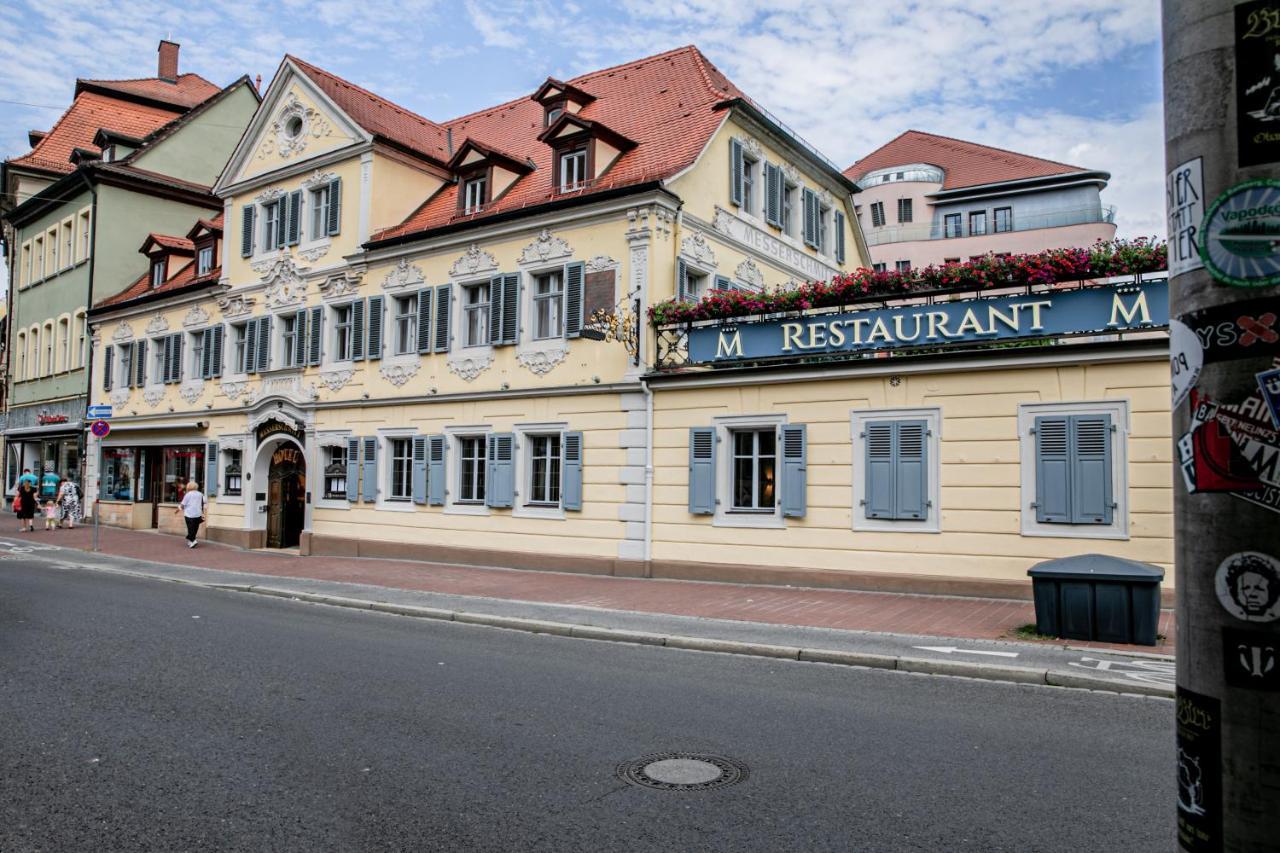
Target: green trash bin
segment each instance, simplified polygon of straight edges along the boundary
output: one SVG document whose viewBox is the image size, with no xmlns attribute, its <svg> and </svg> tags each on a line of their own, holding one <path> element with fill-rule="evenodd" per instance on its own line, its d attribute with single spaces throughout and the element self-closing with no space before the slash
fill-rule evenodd
<svg viewBox="0 0 1280 853">
<path fill-rule="evenodd" d="M 1097 554 L 1086 554 L 1042 562 L 1027 571 L 1033 580 L 1037 633 L 1068 639 L 1147 645 L 1156 645 L 1160 608 L 1160 586 L 1164 573 L 1162 569 L 1142 562 Z"/>
</svg>

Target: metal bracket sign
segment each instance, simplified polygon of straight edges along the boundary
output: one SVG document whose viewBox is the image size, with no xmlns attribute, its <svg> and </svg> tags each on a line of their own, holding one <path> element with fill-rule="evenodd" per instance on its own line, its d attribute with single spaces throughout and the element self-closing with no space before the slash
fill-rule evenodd
<svg viewBox="0 0 1280 853">
<path fill-rule="evenodd" d="M 694 327 L 689 334 L 689 363 L 717 363 L 757 359 L 835 354 L 849 352 L 1047 337 L 1094 332 L 1102 333 L 1166 327 L 1169 321 L 1167 280 L 1087 288 L 1067 291 L 973 299 L 774 320 Z"/>
</svg>

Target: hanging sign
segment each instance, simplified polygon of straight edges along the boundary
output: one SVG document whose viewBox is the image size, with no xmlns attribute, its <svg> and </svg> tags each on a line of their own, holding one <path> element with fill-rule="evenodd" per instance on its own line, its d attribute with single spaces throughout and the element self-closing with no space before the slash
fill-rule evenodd
<svg viewBox="0 0 1280 853">
<path fill-rule="evenodd" d="M 1280 161 L 1280 69 L 1274 61 L 1280 49 L 1280 3 L 1275 0 L 1254 0 L 1235 5 L 1235 70 L 1238 146 L 1238 166 L 1244 167 Z"/>
<path fill-rule="evenodd" d="M 742 360 L 834 354 L 861 351 L 1058 336 L 1090 332 L 1103 333 L 1165 327 L 1169 322 L 1167 280 L 1015 296 L 1008 296 L 800 317 L 793 319 L 701 326 L 689 331 L 689 363 L 715 363 Z"/>
<path fill-rule="evenodd" d="M 1236 185 L 1217 198 L 1209 209 L 1200 232 L 1200 255 L 1210 274 L 1217 280 L 1234 286 L 1257 287 L 1280 283 L 1280 180 L 1258 179 Z M 1275 130 L 1280 137 L 1280 124 Z"/>
</svg>

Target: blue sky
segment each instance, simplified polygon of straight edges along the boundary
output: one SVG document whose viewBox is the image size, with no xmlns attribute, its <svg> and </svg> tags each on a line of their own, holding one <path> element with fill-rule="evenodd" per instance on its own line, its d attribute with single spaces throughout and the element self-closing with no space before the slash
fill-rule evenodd
<svg viewBox="0 0 1280 853">
<path fill-rule="evenodd" d="M 1117 206 L 1121 236 L 1163 235 L 1163 140 L 1159 56 L 1159 0 L 1011 0 L 987 4 L 965 0 L 618 0 L 606 3 L 523 0 L 274 1 L 238 0 L 176 5 L 148 0 L 10 0 L 0 42 L 0 153 L 7 157 L 26 152 L 26 129 L 49 127 L 69 101 L 76 77 L 118 78 L 154 75 L 156 42 L 166 36 L 182 44 L 181 67 L 224 85 L 244 73 L 270 80 L 282 54 L 289 51 L 433 119 L 445 119 L 531 92 L 548 74 L 563 78 L 694 42 L 738 85 L 843 166 L 909 128 L 955 136 L 1113 173 L 1103 201 Z"/>
</svg>

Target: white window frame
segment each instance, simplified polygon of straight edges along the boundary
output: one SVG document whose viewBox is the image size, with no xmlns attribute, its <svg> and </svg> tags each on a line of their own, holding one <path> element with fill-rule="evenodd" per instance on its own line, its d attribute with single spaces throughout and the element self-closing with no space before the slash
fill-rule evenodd
<svg viewBox="0 0 1280 853">
<path fill-rule="evenodd" d="M 1129 539 L 1128 437 L 1131 429 L 1128 400 L 1105 400 L 1101 401 L 1087 401 L 1020 404 L 1018 410 L 1018 433 L 1020 445 L 1020 494 L 1021 532 L 1022 536 L 1066 538 L 1124 540 Z M 1036 416 L 1092 415 L 1109 414 L 1114 428 L 1111 439 L 1112 473 L 1112 493 L 1115 506 L 1111 525 L 1042 523 L 1036 520 L 1036 511 L 1032 505 L 1036 500 L 1036 465 L 1034 425 Z"/>
<path fill-rule="evenodd" d="M 494 297 L 492 279 L 486 278 L 481 280 L 470 280 L 461 282 L 455 285 L 457 300 L 456 318 L 458 325 L 453 327 L 458 330 L 457 339 L 459 343 L 458 350 L 475 352 L 491 349 L 491 327 L 494 319 L 493 314 Z M 468 343 L 467 338 L 469 331 L 467 320 L 468 308 L 467 289 L 483 285 L 487 290 L 487 318 L 482 341 L 478 343 Z"/>
<path fill-rule="evenodd" d="M 63 255 L 60 259 L 62 269 L 69 269 L 75 265 L 75 246 L 74 221 L 72 217 L 66 217 L 60 225 L 60 239 L 65 238 L 60 244 Z"/>
<path fill-rule="evenodd" d="M 144 390 L 162 389 L 166 384 L 163 380 L 164 353 L 163 340 L 168 337 L 167 333 L 158 337 L 146 338 L 148 363 L 146 367 Z"/>
<path fill-rule="evenodd" d="M 205 329 L 184 330 L 183 335 L 182 371 L 180 377 L 179 388 L 203 389 L 205 380 L 202 374 L 203 344 L 203 334 Z"/>
<path fill-rule="evenodd" d="M 25 288 L 33 283 L 33 240 L 27 240 L 21 244 L 18 277 L 18 283 L 20 288 Z"/>
<path fill-rule="evenodd" d="M 412 439 L 420 434 L 413 428 L 383 428 L 376 431 L 379 443 L 378 474 L 378 492 L 375 503 L 375 509 L 396 512 L 414 512 L 416 506 L 412 498 Z M 392 440 L 407 440 L 410 444 L 410 464 L 409 475 L 410 493 L 408 499 L 391 499 L 392 466 L 391 445 Z"/>
<path fill-rule="evenodd" d="M 825 256 L 834 257 L 834 241 L 833 207 L 819 203 L 818 218 L 818 232 L 817 236 L 818 248 L 818 253 Z"/>
<path fill-rule="evenodd" d="M 742 157 L 742 191 L 743 195 L 741 209 L 746 214 L 757 219 L 762 218 L 763 184 L 760 165 L 760 161 L 749 155 L 744 149 Z"/>
<path fill-rule="evenodd" d="M 91 252 L 92 228 L 92 210 L 89 206 L 80 210 L 78 214 L 78 226 L 80 230 L 78 242 L 78 249 L 77 262 L 87 261 Z"/>
<path fill-rule="evenodd" d="M 254 254 L 267 254 L 277 251 L 281 242 L 282 232 L 285 226 L 286 213 L 285 208 L 289 196 L 286 194 L 259 205 L 262 233 L 258 235 L 261 239 L 261 249 Z"/>
<path fill-rule="evenodd" d="M 493 428 L 489 425 L 461 425 L 445 427 L 446 445 L 446 490 L 444 512 L 448 514 L 488 516 L 492 510 L 483 500 L 478 503 L 460 501 L 462 468 L 461 439 L 484 436 L 486 443 L 486 455 L 481 464 L 487 465 L 487 447 L 492 440 Z M 489 484 L 486 478 L 486 496 Z"/>
<path fill-rule="evenodd" d="M 587 151 L 585 146 L 579 146 L 558 154 L 559 180 L 559 192 L 570 192 L 583 188 L 587 185 L 589 178 L 587 174 Z"/>
<path fill-rule="evenodd" d="M 342 302 L 342 303 L 327 305 L 326 310 L 327 314 L 324 331 L 328 339 L 325 343 L 324 352 L 325 356 L 324 363 L 328 365 L 349 365 L 354 363 L 354 349 L 349 347 L 350 353 L 344 358 L 337 357 L 340 351 L 338 344 L 339 327 L 337 312 L 342 309 L 349 311 L 350 321 L 348 336 L 349 343 L 353 343 L 354 325 L 355 320 L 353 302 Z"/>
<path fill-rule="evenodd" d="M 417 327 L 419 308 L 417 292 L 390 293 L 384 301 L 385 310 L 390 314 L 390 323 L 384 323 L 383 328 L 391 328 L 389 355 L 396 358 L 404 358 L 415 357 L 419 354 L 417 344 Z M 412 307 L 406 315 L 399 312 L 399 304 L 402 299 L 412 301 Z M 408 320 L 403 341 L 401 339 L 401 320 Z"/>
<path fill-rule="evenodd" d="M 942 413 L 939 407 L 913 407 L 907 408 L 852 410 L 850 414 L 852 457 L 852 530 L 857 531 L 873 531 L 941 533 L 940 451 L 942 432 Z M 865 503 L 866 465 L 865 426 L 868 421 L 896 421 L 901 420 L 925 420 L 926 426 L 927 480 L 928 484 L 926 518 L 917 520 L 901 519 L 875 519 L 867 517 Z"/>
<path fill-rule="evenodd" d="M 529 290 L 529 312 L 526 316 L 530 317 L 530 340 L 535 343 L 541 344 L 545 342 L 563 339 L 565 334 L 565 282 L 564 267 L 560 266 L 545 270 L 530 273 Z M 558 303 L 558 333 L 541 337 L 537 335 L 538 309 L 539 301 L 558 301 L 550 297 L 540 297 L 537 291 L 539 278 L 545 276 L 559 276 Z"/>
<path fill-rule="evenodd" d="M 237 334 L 243 331 L 246 348 L 249 333 L 247 319 L 243 321 L 227 323 L 226 339 L 224 343 L 224 361 L 223 368 L 224 382 L 228 379 L 242 379 L 249 375 L 248 371 L 241 371 L 241 361 L 237 352 Z"/>
<path fill-rule="evenodd" d="M 56 338 L 55 373 L 62 373 L 69 372 L 72 368 L 72 317 L 68 314 L 63 314 L 57 319 L 56 326 L 57 334 Z"/>
<path fill-rule="evenodd" d="M 308 203 L 308 210 L 304 216 L 300 213 L 307 223 L 307 243 L 312 244 L 328 241 L 328 215 L 329 207 L 330 187 L 327 183 L 320 186 L 310 188 L 304 197 Z"/>
<path fill-rule="evenodd" d="M 488 182 L 488 176 L 485 174 L 464 179 L 463 186 L 464 199 L 463 214 L 470 214 L 480 212 L 484 209 Z M 474 191 L 477 186 L 479 189 L 478 193 Z M 479 199 L 472 199 L 478 194 Z"/>
<path fill-rule="evenodd" d="M 33 258 L 38 258 L 38 266 L 33 268 L 32 283 L 43 281 L 46 276 L 46 256 L 43 235 L 33 238 L 32 245 Z"/>
<path fill-rule="evenodd" d="M 783 529 L 787 526 L 782 514 L 780 490 L 782 486 L 781 444 L 777 444 L 777 458 L 775 464 L 775 488 L 778 495 L 773 512 L 745 511 L 733 512 L 732 507 L 732 432 L 736 430 L 760 430 L 772 428 L 776 431 L 789 422 L 786 414 L 771 414 L 767 415 L 740 415 L 716 417 L 711 421 L 717 435 L 715 483 L 716 487 L 716 503 L 712 526 L 741 528 Z"/>
<path fill-rule="evenodd" d="M 197 249 L 196 262 L 196 275 L 203 275 L 211 270 L 214 265 L 214 245 L 211 243 Z"/>
<path fill-rule="evenodd" d="M 535 423 L 516 425 L 513 429 L 515 437 L 514 459 L 515 469 L 515 492 L 511 513 L 513 517 L 565 520 L 566 516 L 563 504 L 563 461 L 561 471 L 562 479 L 560 501 L 557 506 L 542 505 L 526 506 L 525 496 L 531 492 L 531 439 L 535 436 L 560 433 L 563 458 L 564 433 L 569 429 L 567 422 L 554 422 L 552 423 Z"/>
<path fill-rule="evenodd" d="M 55 326 L 53 320 L 49 320 L 44 323 L 41 342 L 41 354 L 42 376 L 54 376 L 56 366 L 55 361 L 56 355 Z"/>
<path fill-rule="evenodd" d="M 797 202 L 800 197 L 800 185 L 790 181 L 783 177 L 783 190 L 779 213 L 781 224 L 780 230 L 784 235 L 794 238 L 797 232 L 796 226 L 799 221 L 797 214 Z"/>
<path fill-rule="evenodd" d="M 352 505 L 345 496 L 338 498 L 325 498 L 324 472 L 328 461 L 328 449 L 336 445 L 346 453 L 349 439 L 353 437 L 350 431 L 317 432 L 314 464 L 316 468 L 319 487 L 312 490 L 314 506 L 319 509 L 350 511 Z"/>
<path fill-rule="evenodd" d="M 251 473 L 246 466 L 251 455 L 246 448 L 252 447 L 252 439 L 248 434 L 218 435 L 219 449 L 217 463 L 218 493 L 216 498 L 219 504 L 227 504 L 244 505 L 246 496 L 252 494 L 252 486 L 247 475 Z M 225 492 L 225 479 L 228 460 L 227 455 L 232 452 L 241 452 L 241 490 L 239 495 L 231 495 Z"/>
</svg>

